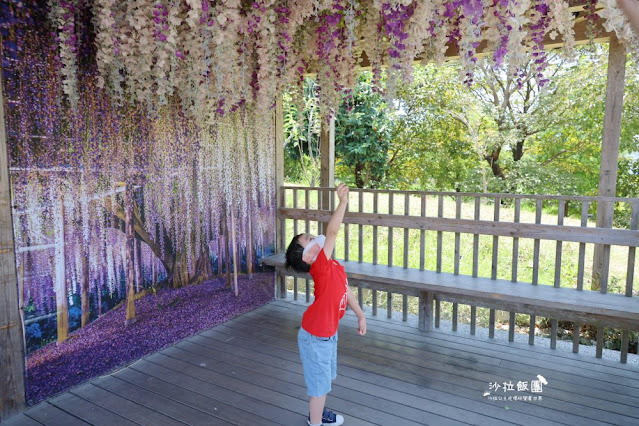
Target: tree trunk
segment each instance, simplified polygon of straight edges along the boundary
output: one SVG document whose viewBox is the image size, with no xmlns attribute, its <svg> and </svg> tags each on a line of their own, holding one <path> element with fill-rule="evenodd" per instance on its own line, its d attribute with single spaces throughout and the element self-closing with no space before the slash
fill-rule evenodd
<svg viewBox="0 0 639 426">
<path fill-rule="evenodd" d="M 134 254 L 135 250 L 134 231 L 134 222 L 133 191 L 131 185 L 127 183 L 125 190 L 124 204 L 125 212 L 126 251 L 126 270 L 125 274 L 126 286 L 126 313 L 125 324 L 130 325 L 136 322 L 135 313 L 135 273 Z"/>
<path fill-rule="evenodd" d="M 211 274 L 206 274 L 210 267 L 202 270 L 195 269 L 195 273 L 191 276 L 188 270 L 187 255 L 183 252 L 175 252 L 171 241 L 165 230 L 162 238 L 164 245 L 164 250 L 162 251 L 159 243 L 151 237 L 144 227 L 142 221 L 139 216 L 139 209 L 134 208 L 132 213 L 134 237 L 145 243 L 162 263 L 167 273 L 167 277 L 156 286 L 159 288 L 179 288 L 196 282 L 200 282 L 204 279 L 208 278 Z M 117 219 L 126 223 L 126 214 L 123 208 L 118 208 L 116 212 Z M 201 252 L 196 254 L 196 259 L 203 257 L 208 259 L 209 255 L 208 247 L 201 248 Z"/>
<path fill-rule="evenodd" d="M 248 277 L 252 278 L 253 271 L 254 253 L 253 241 L 252 230 L 252 224 L 251 215 L 249 214 L 247 219 L 248 221 L 247 226 L 246 249 L 246 255 L 247 269 Z M 252 210 L 249 203 L 249 211 L 253 211 Z"/>
<path fill-rule="evenodd" d="M 364 169 L 365 169 L 364 164 L 358 162 L 355 166 L 355 183 L 357 188 L 364 188 L 364 184 L 365 182 L 363 177 Z"/>
<path fill-rule="evenodd" d="M 89 323 L 90 315 L 89 290 L 90 281 L 89 272 L 88 256 L 86 252 L 82 259 L 82 272 L 81 295 L 81 308 L 82 312 L 81 317 L 81 327 L 85 327 Z"/>
<path fill-rule="evenodd" d="M 231 269 L 231 265 L 230 260 L 231 256 L 230 249 L 230 241 L 227 220 L 229 219 L 226 218 L 222 219 L 224 239 L 225 264 L 226 270 L 226 288 L 232 288 Z"/>
<path fill-rule="evenodd" d="M 136 277 L 136 292 L 139 292 L 141 287 L 143 287 L 143 277 L 142 262 L 141 243 L 141 239 L 135 239 L 135 255 Z"/>
<path fill-rule="evenodd" d="M 484 158 L 490 166 L 494 175 L 495 176 L 505 180 L 505 176 L 498 162 L 501 150 L 501 145 L 490 153 L 485 155 Z"/>
<path fill-rule="evenodd" d="M 523 156 L 523 154 L 524 140 L 522 140 L 518 142 L 517 143 L 513 150 L 513 160 L 515 161 L 519 161 Z"/>
</svg>

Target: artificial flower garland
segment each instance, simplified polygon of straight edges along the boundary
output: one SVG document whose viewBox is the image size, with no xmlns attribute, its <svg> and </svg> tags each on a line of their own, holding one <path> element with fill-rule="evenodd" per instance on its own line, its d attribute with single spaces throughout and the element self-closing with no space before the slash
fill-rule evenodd
<svg viewBox="0 0 639 426">
<path fill-rule="evenodd" d="M 177 94 L 188 111 L 202 123 L 211 123 L 214 119 L 247 103 L 262 111 L 272 108 L 275 94 L 287 87 L 296 86 L 301 90 L 301 74 L 317 72 L 324 114 L 329 116 L 355 85 L 354 72 L 365 51 L 371 65 L 378 85 L 382 64 L 388 67 L 390 91 L 399 79 L 410 80 L 411 64 L 416 59 L 442 61 L 448 48 L 458 49 L 461 65 L 461 78 L 471 85 L 479 49 L 491 51 L 496 66 L 505 65 L 514 76 L 532 54 L 540 82 L 545 66 L 544 39 L 561 37 L 566 55 L 574 49 L 574 16 L 566 0 L 324 0 L 305 1 L 260 0 L 244 5 L 238 0 L 96 0 L 92 6 L 96 31 L 97 61 L 100 77 L 99 84 L 110 88 L 113 94 L 128 93 L 128 98 L 146 103 L 151 111 L 159 111 L 172 94 Z M 73 34 L 78 0 L 50 0 L 53 21 L 57 30 L 64 91 L 73 105 L 77 104 L 77 39 Z M 599 11 L 592 0 L 587 0 L 585 17 L 592 23 L 601 17 L 607 31 L 614 32 L 621 41 L 636 47 L 637 42 L 614 0 L 604 0 Z"/>
</svg>

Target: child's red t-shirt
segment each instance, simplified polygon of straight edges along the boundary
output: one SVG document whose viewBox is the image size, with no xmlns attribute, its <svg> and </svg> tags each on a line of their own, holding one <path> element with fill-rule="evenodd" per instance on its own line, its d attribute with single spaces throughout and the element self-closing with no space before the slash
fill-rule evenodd
<svg viewBox="0 0 639 426">
<path fill-rule="evenodd" d="M 331 337 L 337 332 L 339 320 L 344 316 L 347 304 L 348 281 L 343 266 L 333 259 L 327 259 L 322 249 L 310 269 L 310 273 L 314 281 L 314 293 L 315 299 L 303 315 L 302 328 L 309 333 L 318 337 Z"/>
</svg>

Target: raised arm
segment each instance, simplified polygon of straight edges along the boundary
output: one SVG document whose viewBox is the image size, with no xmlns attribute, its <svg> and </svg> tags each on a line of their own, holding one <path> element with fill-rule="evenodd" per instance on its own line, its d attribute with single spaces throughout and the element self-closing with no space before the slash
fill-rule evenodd
<svg viewBox="0 0 639 426">
<path fill-rule="evenodd" d="M 340 201 L 338 206 L 332 215 L 327 227 L 325 234 L 326 239 L 325 241 L 323 250 L 327 259 L 331 259 L 335 244 L 336 238 L 342 223 L 348 202 L 348 198 L 349 190 L 347 186 L 343 184 L 339 184 L 336 191 Z"/>
</svg>

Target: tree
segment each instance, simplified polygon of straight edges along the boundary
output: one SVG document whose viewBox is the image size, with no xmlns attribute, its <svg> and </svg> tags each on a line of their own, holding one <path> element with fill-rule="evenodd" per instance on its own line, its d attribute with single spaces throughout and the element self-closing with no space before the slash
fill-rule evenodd
<svg viewBox="0 0 639 426">
<path fill-rule="evenodd" d="M 477 141 L 468 130 L 476 128 L 468 123 L 477 121 L 480 117 L 469 109 L 461 110 L 458 105 L 470 104 L 466 89 L 458 82 L 456 64 L 449 63 L 438 67 L 432 64 L 425 66 L 415 66 L 413 83 L 400 86 L 397 92 L 398 112 L 392 132 L 393 143 L 390 151 L 388 179 L 391 186 L 404 189 L 441 190 L 476 190 L 476 176 L 482 173 L 473 150 L 473 141 Z"/>
<path fill-rule="evenodd" d="M 391 146 L 391 136 L 394 123 L 394 113 L 388 107 L 382 96 L 375 91 L 371 83 L 372 76 L 370 72 L 363 72 L 360 76 L 351 98 L 342 103 L 336 118 L 335 129 L 335 151 L 336 157 L 341 164 L 347 168 L 350 179 L 345 175 L 343 180 L 354 182 L 355 186 L 359 188 L 370 187 L 374 188 L 380 186 L 386 176 L 389 162 L 388 153 Z"/>
</svg>

